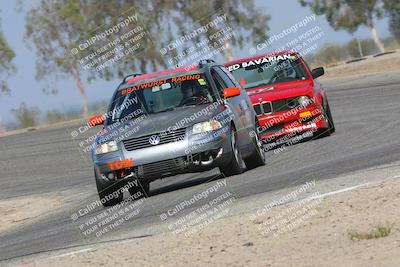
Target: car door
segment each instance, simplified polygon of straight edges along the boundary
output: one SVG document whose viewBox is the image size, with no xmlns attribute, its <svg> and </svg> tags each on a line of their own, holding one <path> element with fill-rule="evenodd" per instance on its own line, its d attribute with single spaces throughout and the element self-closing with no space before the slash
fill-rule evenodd
<svg viewBox="0 0 400 267">
<path fill-rule="evenodd" d="M 247 127 L 248 126 L 246 113 L 248 108 L 246 102 L 243 97 L 243 93 L 241 90 L 241 95 L 227 99 L 226 100 L 226 104 L 234 114 L 234 120 L 237 132 L 237 134 L 241 148 L 249 146 L 249 133 Z M 212 68 L 211 73 L 213 79 L 217 86 L 217 89 L 222 95 L 223 89 L 231 87 L 237 87 L 228 77 L 224 71 L 218 66 Z"/>
<path fill-rule="evenodd" d="M 255 128 L 255 122 L 256 114 L 254 110 L 253 105 L 249 97 L 246 92 L 240 84 L 228 70 L 224 67 L 220 69 L 227 75 L 230 80 L 234 85 L 236 87 L 240 88 L 242 93 L 240 97 L 242 98 L 241 103 L 242 106 L 245 111 L 245 116 L 246 120 L 245 125 L 246 123 L 246 127 L 249 132 Z"/>
</svg>

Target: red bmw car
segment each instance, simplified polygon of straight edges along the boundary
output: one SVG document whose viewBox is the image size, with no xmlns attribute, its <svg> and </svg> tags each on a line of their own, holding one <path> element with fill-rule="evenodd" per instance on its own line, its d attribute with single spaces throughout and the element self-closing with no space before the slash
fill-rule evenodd
<svg viewBox="0 0 400 267">
<path fill-rule="evenodd" d="M 263 141 L 268 143 L 275 142 L 278 137 L 286 135 L 294 135 L 304 132 L 311 132 L 315 136 L 328 136 L 335 132 L 335 127 L 326 94 L 321 85 L 316 79 L 324 74 L 324 68 L 321 67 L 311 70 L 299 54 L 293 51 L 283 51 L 275 53 L 260 55 L 233 61 L 224 64 L 232 74 L 240 83 L 250 97 L 258 117 L 259 125 L 258 130 Z"/>
</svg>

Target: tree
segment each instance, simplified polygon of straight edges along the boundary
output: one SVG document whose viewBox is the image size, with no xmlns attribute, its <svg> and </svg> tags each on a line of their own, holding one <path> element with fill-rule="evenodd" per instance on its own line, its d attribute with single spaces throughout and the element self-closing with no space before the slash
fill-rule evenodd
<svg viewBox="0 0 400 267">
<path fill-rule="evenodd" d="M 18 109 L 12 109 L 11 112 L 17 120 L 22 128 L 24 128 L 31 127 L 36 125 L 38 121 L 38 116 L 40 112 L 40 110 L 36 107 L 30 107 L 30 108 L 23 102 Z"/>
<path fill-rule="evenodd" d="M 312 60 L 313 64 L 318 65 L 326 65 L 333 64 L 346 59 L 347 55 L 346 50 L 340 45 L 334 43 L 331 43 L 327 44 L 323 47 L 313 56 Z"/>
<path fill-rule="evenodd" d="M 88 81 L 98 78 L 102 78 L 108 80 L 135 72 L 143 72 L 156 71 L 162 68 L 171 67 L 167 62 L 167 58 L 159 51 L 173 40 L 189 31 L 193 31 L 198 26 L 204 16 L 211 18 L 220 10 L 226 14 L 234 30 L 239 33 L 231 42 L 229 47 L 242 47 L 245 42 L 258 42 L 265 39 L 268 28 L 267 24 L 269 17 L 263 14 L 256 9 L 252 0 L 238 0 L 194 1 L 172 0 L 152 0 L 144 1 L 124 0 L 106 1 L 84 0 L 42 0 L 39 4 L 30 10 L 26 17 L 26 35 L 36 48 L 37 52 L 37 79 L 43 79 L 47 77 L 72 77 L 75 81 L 77 87 L 82 98 L 84 114 L 88 114 L 88 106 L 83 81 L 86 77 Z M 87 40 L 120 23 L 129 12 L 138 14 L 141 25 L 145 28 L 146 36 L 141 42 L 141 51 L 132 55 L 124 56 L 110 66 L 99 71 L 83 68 L 81 61 L 90 52 L 95 52 L 99 48 L 98 44 L 90 46 L 84 53 L 76 48 L 83 40 Z M 110 43 L 122 34 L 118 32 L 107 36 L 100 43 Z M 187 41 L 181 49 L 194 44 L 199 38 L 195 38 Z M 223 51 L 226 58 L 230 57 L 229 50 Z M 205 33 L 209 37 L 216 30 Z"/>
<path fill-rule="evenodd" d="M 175 24 L 181 31 L 183 33 L 194 29 L 197 27 L 202 26 L 201 23 L 204 22 L 204 18 L 210 20 L 213 16 L 209 15 L 219 11 L 227 15 L 228 22 L 224 24 L 233 28 L 238 33 L 234 38 L 230 38 L 225 41 L 226 49 L 223 50 L 223 55 L 227 61 L 233 60 L 232 50 L 235 46 L 242 48 L 244 43 L 247 42 L 253 44 L 259 43 L 266 39 L 268 30 L 269 30 L 268 23 L 270 16 L 266 15 L 256 8 L 253 1 L 239 0 L 223 1 L 225 0 L 213 1 L 192 1 L 178 0 L 176 3 L 175 9 L 180 11 L 178 16 L 174 17 Z M 219 30 L 218 29 L 213 28 L 205 33 L 208 39 Z"/>
<path fill-rule="evenodd" d="M 56 123 L 65 121 L 64 115 L 59 111 L 55 109 L 47 111 L 46 115 L 46 119 L 47 123 L 51 124 L 55 124 Z"/>
<path fill-rule="evenodd" d="M 369 28 L 373 40 L 381 52 L 384 52 L 384 46 L 378 35 L 374 22 L 374 18 L 381 18 L 382 14 L 381 1 L 377 0 L 361 0 L 357 1 L 353 0 L 299 0 L 302 5 L 310 7 L 313 12 L 318 15 L 325 15 L 326 19 L 335 30 L 343 29 L 348 31 L 349 33 L 353 33 L 357 30 L 359 26 L 363 25 Z"/>
<path fill-rule="evenodd" d="M 371 39 L 367 39 L 363 40 L 352 39 L 352 40 L 348 42 L 346 46 L 349 53 L 352 58 L 362 57 L 373 53 L 376 52 L 376 47 Z"/>
<path fill-rule="evenodd" d="M 0 74 L 4 76 L 0 79 L 0 93 L 7 93 L 11 92 L 6 81 L 6 78 L 10 76 L 11 74 L 15 72 L 16 68 L 15 67 L 12 63 L 13 58 L 15 57 L 15 53 L 14 52 L 9 46 L 2 31 L 0 29 Z"/>
<path fill-rule="evenodd" d="M 393 35 L 398 43 L 400 44 L 400 3 L 399 1 L 391 0 L 384 0 L 384 8 L 389 17 L 389 29 L 390 31 Z"/>
<path fill-rule="evenodd" d="M 50 1 L 44 0 L 37 6 L 32 8 L 26 15 L 26 37 L 31 40 L 35 46 L 37 51 L 36 72 L 36 79 L 40 80 L 48 76 L 58 78 L 73 77 L 83 102 L 83 111 L 85 117 L 88 113 L 88 105 L 80 68 L 77 60 L 68 53 L 75 46 L 74 41 L 78 39 L 79 33 L 87 31 L 85 18 L 81 15 L 81 9 L 85 7 L 78 1 Z"/>
<path fill-rule="evenodd" d="M 227 39 L 225 45 L 229 48 L 222 51 L 222 55 L 228 60 L 232 58 L 232 48 L 237 47 L 242 48 L 245 42 L 249 42 L 253 44 L 258 43 L 266 39 L 270 17 L 257 10 L 253 0 L 225 0 L 203 1 L 169 0 L 152 0 L 146 1 L 121 0 L 117 1 L 86 1 L 90 7 L 86 9 L 94 11 L 84 15 L 91 17 L 90 21 L 95 21 L 95 25 L 111 25 L 121 14 L 121 10 L 126 10 L 133 9 L 140 14 L 141 23 L 145 26 L 151 40 L 145 40 L 143 45 L 147 48 L 143 53 L 137 54 L 134 58 L 126 57 L 121 60 L 117 63 L 107 72 L 99 72 L 100 76 L 110 79 L 115 74 L 120 75 L 129 71 L 134 72 L 138 70 L 141 72 L 152 71 L 156 71 L 163 67 L 172 67 L 167 64 L 167 57 L 160 53 L 160 49 L 167 46 L 169 43 L 209 22 L 221 13 L 226 14 L 229 20 L 229 24 L 238 34 L 233 38 Z M 218 29 L 212 28 L 200 36 L 186 41 L 184 45 L 175 51 L 175 55 L 198 42 L 203 38 L 210 38 Z"/>
<path fill-rule="evenodd" d="M 14 51 L 10 48 L 2 31 L 0 26 L 0 76 L 1 74 L 0 83 L 0 96 L 3 94 L 9 94 L 10 90 L 6 80 L 10 75 L 16 71 L 16 68 L 12 62 L 12 61 L 15 56 L 15 55 Z M 1 119 L 0 117 L 0 132 L 4 132 L 5 128 Z M 1 25 L 1 21 L 0 19 L 0 23 Z"/>
</svg>

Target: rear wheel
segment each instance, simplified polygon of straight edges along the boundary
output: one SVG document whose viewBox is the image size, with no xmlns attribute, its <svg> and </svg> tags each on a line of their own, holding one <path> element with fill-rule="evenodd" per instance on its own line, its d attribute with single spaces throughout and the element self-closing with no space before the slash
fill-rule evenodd
<svg viewBox="0 0 400 267">
<path fill-rule="evenodd" d="M 237 136 L 237 134 L 234 128 L 231 129 L 230 138 L 230 144 L 232 153 L 231 154 L 231 159 L 229 163 L 225 166 L 223 166 L 219 167 L 221 173 L 222 173 L 226 176 L 230 176 L 242 173 L 243 172 L 242 163 L 243 162 L 241 154 L 239 150 L 239 146 Z"/>
<path fill-rule="evenodd" d="M 244 159 L 247 169 L 252 169 L 261 166 L 265 165 L 265 153 L 263 149 L 263 145 L 256 127 L 255 131 L 251 131 L 251 135 L 255 136 L 253 138 L 254 151 L 252 155 L 245 159 Z"/>
</svg>

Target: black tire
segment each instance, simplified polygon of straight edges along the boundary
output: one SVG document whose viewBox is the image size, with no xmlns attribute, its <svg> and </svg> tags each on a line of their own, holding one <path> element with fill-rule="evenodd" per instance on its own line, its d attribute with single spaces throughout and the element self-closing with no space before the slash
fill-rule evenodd
<svg viewBox="0 0 400 267">
<path fill-rule="evenodd" d="M 246 166 L 248 170 L 261 166 L 265 165 L 265 153 L 263 149 L 263 145 L 258 133 L 257 129 L 257 125 L 255 130 L 251 132 L 251 135 L 253 135 L 252 139 L 254 147 L 254 151 L 251 156 L 245 159 L 244 160 Z"/>
<path fill-rule="evenodd" d="M 335 132 L 335 127 L 333 119 L 331 112 L 329 103 L 327 101 L 327 108 L 326 113 L 328 118 L 329 126 L 331 134 Z"/>
<path fill-rule="evenodd" d="M 121 193 L 119 189 L 125 184 L 121 181 L 116 182 L 113 184 L 105 185 L 100 182 L 96 172 L 95 170 L 95 174 L 96 184 L 99 196 L 101 202 L 104 207 L 113 206 L 119 204 L 123 199 L 123 193 Z M 107 196 L 112 195 L 112 198 Z M 119 193 L 113 193 L 117 191 Z"/>
<path fill-rule="evenodd" d="M 326 119 L 328 123 L 328 128 L 324 128 L 317 131 L 317 133 L 316 133 L 318 138 L 328 137 L 329 136 L 333 133 L 335 132 L 335 127 L 329 104 L 327 101 L 326 105 L 327 106 L 323 108 L 324 110 L 324 116 Z"/>
<path fill-rule="evenodd" d="M 130 194 L 133 196 L 134 195 L 139 192 L 143 193 L 142 194 L 142 197 L 149 197 L 150 187 L 150 183 L 148 182 L 139 180 L 138 183 L 138 187 L 132 187 L 128 189 Z M 136 198 L 139 199 L 141 198 Z"/>
<path fill-rule="evenodd" d="M 230 176 L 239 174 L 243 172 L 242 163 L 243 162 L 239 147 L 238 141 L 237 134 L 234 128 L 232 126 L 230 136 L 231 155 L 231 159 L 229 163 L 225 166 L 220 166 L 219 168 L 221 173 L 225 176 Z"/>
</svg>

